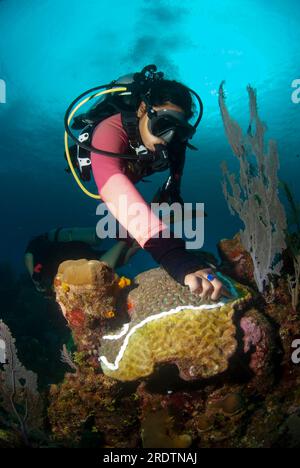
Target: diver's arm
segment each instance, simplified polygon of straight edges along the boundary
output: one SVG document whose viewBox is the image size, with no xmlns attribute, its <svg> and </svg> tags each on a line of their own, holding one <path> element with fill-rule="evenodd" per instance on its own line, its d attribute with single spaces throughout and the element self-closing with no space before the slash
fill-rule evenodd
<svg viewBox="0 0 300 468">
<path fill-rule="evenodd" d="M 125 174 L 113 174 L 107 181 L 100 190 L 100 195 L 113 215 L 125 229 L 138 243 L 142 248 L 150 253 L 155 261 L 163 266 L 164 269 L 177 281 L 184 285 L 186 279 L 186 275 L 198 271 L 207 265 L 201 264 L 198 257 L 189 252 L 185 248 L 185 244 L 182 239 L 172 238 L 172 234 L 167 227 L 155 214 Z M 125 197 L 124 203 L 127 205 L 127 209 L 124 209 L 124 204 L 118 201 Z M 162 237 L 162 230 L 168 238 Z"/>
<path fill-rule="evenodd" d="M 92 168 L 95 181 L 100 195 L 102 199 L 106 204 L 109 210 L 124 228 L 139 244 L 142 248 L 147 239 L 153 236 L 166 227 L 152 211 L 148 205 L 129 178 L 125 174 L 124 159 L 99 155 L 95 153 L 91 153 Z M 115 153 L 123 153 L 128 151 L 128 138 L 126 133 L 122 126 L 121 117 L 118 115 L 101 122 L 94 131 L 92 142 L 93 146 Z M 134 210 L 140 211 L 135 215 Z"/>
<path fill-rule="evenodd" d="M 130 180 L 123 172 L 123 161 L 119 158 L 113 158 L 91 153 L 92 168 L 95 180 L 101 197 L 113 215 L 125 229 L 138 243 L 144 249 L 149 252 L 156 261 L 161 264 L 176 281 L 185 284 L 186 277 L 189 273 L 199 271 L 203 266 L 197 257 L 185 250 L 184 240 L 172 238 L 167 226 L 157 217 Z M 116 119 L 104 121 L 96 128 L 93 138 L 93 146 L 117 153 L 126 152 L 128 141 Z M 163 238 L 158 234 L 164 230 L 170 238 Z"/>
</svg>

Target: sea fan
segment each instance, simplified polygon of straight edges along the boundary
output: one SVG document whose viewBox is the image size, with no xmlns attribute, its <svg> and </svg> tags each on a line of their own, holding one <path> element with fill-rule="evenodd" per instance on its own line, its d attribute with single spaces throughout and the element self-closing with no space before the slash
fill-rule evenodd
<svg viewBox="0 0 300 468">
<path fill-rule="evenodd" d="M 244 230 L 241 231 L 241 240 L 246 250 L 250 253 L 253 263 L 255 280 L 260 293 L 270 282 L 270 278 L 274 275 L 280 275 L 283 264 L 281 258 L 286 247 L 285 232 L 287 224 L 285 212 L 278 195 L 279 182 L 278 177 L 279 161 L 277 147 L 275 141 L 270 141 L 266 152 L 264 145 L 264 139 L 266 127 L 260 119 L 258 114 L 256 94 L 252 87 L 248 86 L 250 109 L 250 122 L 247 135 L 244 135 L 239 125 L 231 118 L 225 103 L 225 98 L 222 82 L 219 92 L 219 103 L 226 135 L 233 152 L 239 160 L 239 177 L 229 172 L 224 162 L 222 168 L 224 177 L 223 186 L 223 191 L 230 210 L 232 214 L 238 214 L 244 225 Z"/>
<path fill-rule="evenodd" d="M 0 343 L 2 343 L 2 370 L 0 370 L 0 406 L 2 411 L 3 409 L 6 417 L 2 417 L 4 425 L 9 425 L 20 431 L 26 445 L 29 445 L 29 437 L 32 432 L 40 431 L 43 421 L 42 412 L 43 408 L 42 401 L 37 388 L 37 375 L 31 371 L 26 370 L 17 357 L 17 353 L 15 345 L 15 341 L 10 332 L 9 328 L 5 325 L 3 321 L 0 321 Z"/>
<path fill-rule="evenodd" d="M 67 349 L 66 345 L 64 343 L 61 353 L 61 362 L 62 362 L 67 365 L 72 369 L 78 372 L 78 368 L 74 362 L 73 362 L 72 358 Z"/>
</svg>

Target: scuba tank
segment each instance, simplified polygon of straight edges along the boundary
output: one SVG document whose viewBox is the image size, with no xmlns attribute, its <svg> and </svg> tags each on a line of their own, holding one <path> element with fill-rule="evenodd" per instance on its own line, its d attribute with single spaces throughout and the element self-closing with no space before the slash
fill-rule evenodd
<svg viewBox="0 0 300 468">
<path fill-rule="evenodd" d="M 125 86 L 130 90 L 117 93 L 119 94 L 108 94 L 102 97 L 85 113 L 74 118 L 72 126 L 73 129 L 83 129 L 85 126 L 99 123 L 107 118 L 123 111 L 126 112 L 135 111 L 137 106 L 140 93 L 144 91 L 143 88 L 152 81 L 163 78 L 164 74 L 156 71 L 156 65 L 150 65 L 143 68 L 143 70 L 139 73 L 134 73 L 122 76 L 110 84 L 111 88 Z"/>
</svg>

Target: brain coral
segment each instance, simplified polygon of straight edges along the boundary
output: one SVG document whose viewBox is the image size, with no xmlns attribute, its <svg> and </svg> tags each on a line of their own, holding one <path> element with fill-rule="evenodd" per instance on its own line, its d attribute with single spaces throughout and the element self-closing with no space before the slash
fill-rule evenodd
<svg viewBox="0 0 300 468">
<path fill-rule="evenodd" d="M 203 300 L 196 294 L 191 293 L 188 288 L 182 286 L 176 282 L 161 268 L 156 268 L 138 275 L 135 279 L 135 288 L 129 292 L 128 298 L 132 310 L 130 323 L 124 324 L 122 329 L 102 337 L 100 362 L 104 373 L 109 376 L 122 381 L 128 381 L 151 375 L 156 364 L 167 363 L 173 363 L 177 365 L 181 379 L 189 380 L 212 377 L 228 369 L 229 359 L 237 349 L 236 330 L 233 318 L 236 309 L 244 306 L 251 299 L 252 295 L 249 289 L 224 277 L 223 278 L 232 293 L 232 299 L 217 302 L 209 300 Z"/>
</svg>

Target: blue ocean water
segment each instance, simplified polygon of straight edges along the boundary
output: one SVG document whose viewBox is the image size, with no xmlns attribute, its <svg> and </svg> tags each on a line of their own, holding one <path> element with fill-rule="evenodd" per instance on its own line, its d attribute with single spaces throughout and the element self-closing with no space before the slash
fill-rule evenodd
<svg viewBox="0 0 300 468">
<path fill-rule="evenodd" d="M 23 253 L 27 243 L 31 237 L 58 226 L 95 226 L 97 221 L 96 210 L 97 203 L 82 194 L 71 177 L 64 172 L 66 165 L 63 155 L 64 113 L 70 102 L 84 90 L 110 81 L 123 75 L 140 70 L 145 64 L 154 63 L 166 73 L 167 77 L 180 80 L 200 93 L 205 107 L 202 123 L 193 142 L 199 149 L 197 153 L 189 151 L 183 181 L 183 196 L 186 201 L 204 202 L 206 212 L 204 249 L 216 252 L 216 243 L 222 238 L 233 236 L 241 226 L 239 219 L 230 215 L 221 187 L 221 161 L 226 160 L 231 169 L 238 166 L 226 140 L 218 106 L 218 86 L 225 79 L 229 111 L 246 130 L 248 123 L 248 102 L 246 88 L 249 83 L 257 90 L 260 115 L 268 126 L 268 138 L 277 139 L 280 156 L 280 177 L 288 183 L 300 201 L 299 175 L 300 163 L 299 135 L 300 131 L 300 106 L 291 101 L 293 79 L 300 78 L 300 64 L 299 55 L 300 33 L 299 25 L 300 13 L 297 0 L 217 0 L 159 1 L 143 1 L 71 0 L 0 0 L 0 74 L 2 98 L 0 93 L 0 146 L 1 208 L 0 259 L 11 264 L 20 272 L 23 267 Z M 140 252 L 128 267 L 132 274 L 151 266 L 151 259 Z M 151 183 L 138 186 L 148 200 L 167 174 L 160 174 L 151 178 Z"/>
</svg>

